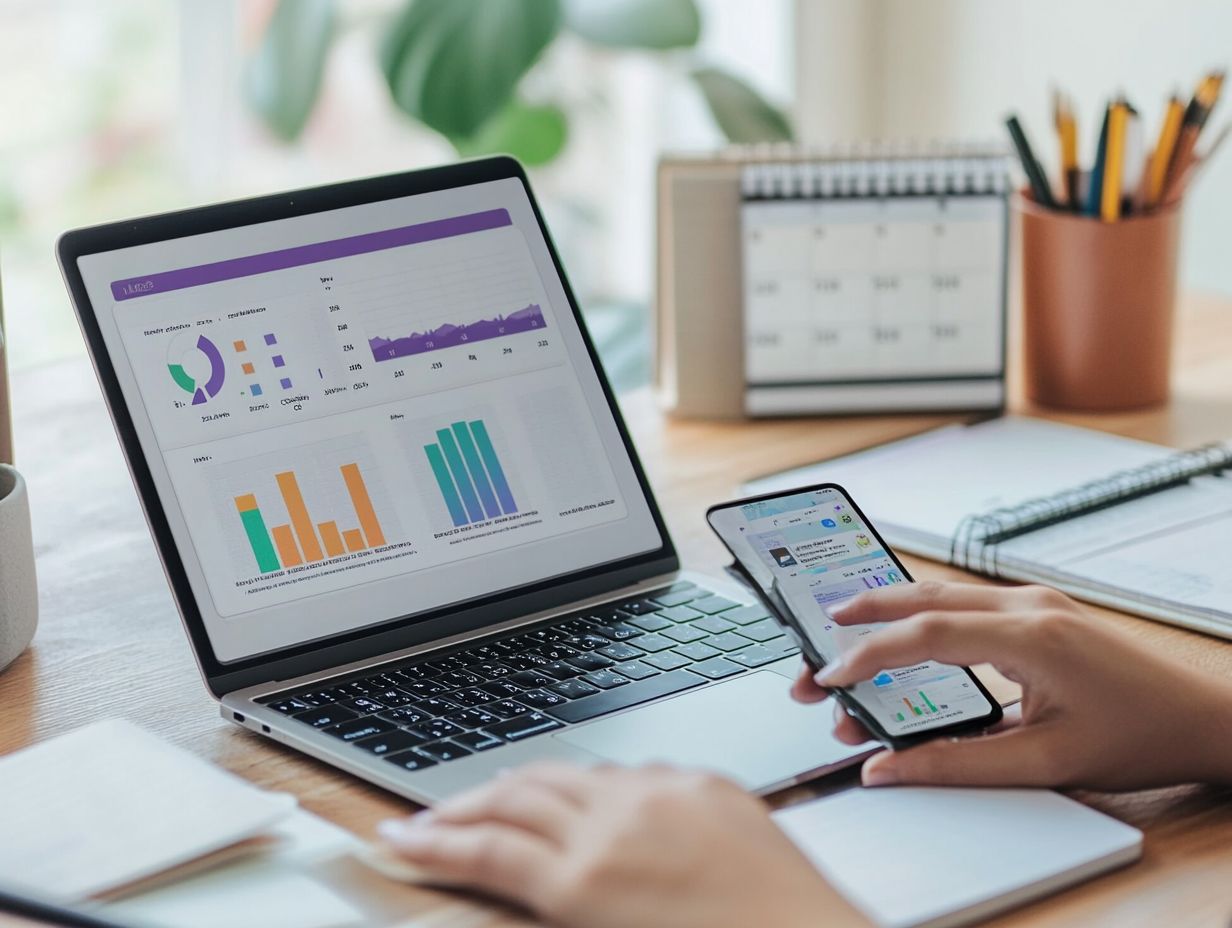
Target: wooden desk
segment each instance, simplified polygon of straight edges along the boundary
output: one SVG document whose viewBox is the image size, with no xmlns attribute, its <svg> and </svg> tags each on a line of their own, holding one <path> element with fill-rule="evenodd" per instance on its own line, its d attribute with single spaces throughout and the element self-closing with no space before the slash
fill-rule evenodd
<svg viewBox="0 0 1232 928">
<path fill-rule="evenodd" d="M 264 787 L 295 792 L 304 806 L 360 834 L 369 835 L 377 820 L 408 811 L 407 802 L 223 722 L 199 679 L 94 379 L 84 359 L 24 372 L 14 381 L 18 461 L 31 485 L 43 618 L 33 647 L 0 677 L 0 755 L 104 717 L 124 716 Z M 1232 912 L 1232 793 L 1195 786 L 1116 796 L 1083 794 L 1082 798 L 1147 831 L 1146 859 L 1126 870 L 998 919 L 994 925 L 1227 926 Z M 645 390 L 621 401 L 686 566 L 714 571 L 723 560 L 701 517 L 708 503 L 731 496 L 740 480 L 766 471 L 821 459 L 948 421 L 938 416 L 709 424 L 665 421 Z M 1184 308 L 1175 401 L 1166 409 L 1104 416 L 1071 415 L 1058 418 L 1162 443 L 1183 446 L 1232 436 L 1232 302 L 1191 297 Z M 1197 664 L 1232 674 L 1232 644 L 1107 611 L 1099 616 Z M 959 571 L 909 558 L 921 577 L 959 577 Z M 445 897 L 412 889 L 413 907 L 421 911 L 445 903 Z"/>
</svg>

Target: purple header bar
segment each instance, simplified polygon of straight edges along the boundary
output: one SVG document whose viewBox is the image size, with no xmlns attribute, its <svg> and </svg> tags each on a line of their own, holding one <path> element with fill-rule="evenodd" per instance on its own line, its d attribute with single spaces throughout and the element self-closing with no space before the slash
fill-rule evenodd
<svg viewBox="0 0 1232 928">
<path fill-rule="evenodd" d="M 311 244 L 111 282 L 113 298 L 119 301 L 337 259 L 512 225 L 508 210 L 501 208 L 333 240 Z"/>
</svg>

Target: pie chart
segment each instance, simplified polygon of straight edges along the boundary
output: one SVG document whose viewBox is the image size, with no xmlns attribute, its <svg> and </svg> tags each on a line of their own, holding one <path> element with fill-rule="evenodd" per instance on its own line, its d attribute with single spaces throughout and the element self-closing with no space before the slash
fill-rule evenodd
<svg viewBox="0 0 1232 928">
<path fill-rule="evenodd" d="M 167 363 L 171 378 L 181 389 L 192 396 L 191 405 L 201 405 L 218 394 L 224 382 L 225 368 L 222 356 L 216 345 L 204 335 L 198 335 L 194 341 L 189 335 L 174 339 L 168 352 Z"/>
</svg>

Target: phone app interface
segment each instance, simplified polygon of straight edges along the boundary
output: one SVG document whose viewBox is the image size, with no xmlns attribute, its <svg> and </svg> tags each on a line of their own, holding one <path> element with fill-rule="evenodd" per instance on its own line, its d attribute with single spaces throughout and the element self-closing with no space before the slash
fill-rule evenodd
<svg viewBox="0 0 1232 928">
<path fill-rule="evenodd" d="M 763 588 L 775 583 L 818 651 L 829 663 L 847 651 L 862 637 L 875 633 L 885 625 L 839 626 L 830 619 L 825 609 L 865 591 L 907 582 L 907 578 L 843 494 L 833 489 L 796 494 L 725 509 L 713 514 L 716 527 Z M 987 715 L 992 707 L 963 668 L 930 661 L 904 667 L 883 669 L 870 680 L 856 685 L 850 691 L 891 735 L 902 735 Z"/>
</svg>

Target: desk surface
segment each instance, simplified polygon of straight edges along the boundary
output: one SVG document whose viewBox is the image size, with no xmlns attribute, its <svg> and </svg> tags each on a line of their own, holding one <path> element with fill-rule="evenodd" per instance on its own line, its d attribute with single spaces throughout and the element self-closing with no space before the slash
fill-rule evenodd
<svg viewBox="0 0 1232 928">
<path fill-rule="evenodd" d="M 365 836 L 380 819 L 408 811 L 408 803 L 338 771 L 223 722 L 199 678 L 95 382 L 86 361 L 78 359 L 21 373 L 14 384 L 18 463 L 30 483 L 41 595 L 41 624 L 33 647 L 0 677 L 0 755 L 104 717 L 125 716 L 261 786 L 295 793 L 305 807 Z M 1122 795 L 1083 794 L 1079 797 L 1147 831 L 1145 859 L 1135 866 L 996 920 L 998 926 L 1118 925 L 1226 926 L 1232 916 L 1232 793 L 1208 788 L 1183 787 Z M 622 405 L 686 567 L 715 571 L 723 560 L 701 517 L 708 503 L 731 496 L 740 480 L 771 470 L 822 459 L 949 421 L 947 417 L 891 417 L 722 424 L 666 421 L 646 390 L 623 397 Z M 1121 414 L 1056 416 L 1069 421 L 1177 447 L 1232 437 L 1232 302 L 1194 296 L 1184 301 L 1174 402 L 1164 409 Z M 1232 674 L 1232 644 L 1105 610 L 1094 610 L 1102 618 L 1196 664 Z M 457 902 L 445 896 L 413 889 L 409 905 L 420 912 Z M 908 557 L 910 568 L 922 577 L 955 578 L 961 572 Z M 438 926 L 454 921 L 443 911 Z"/>
</svg>

